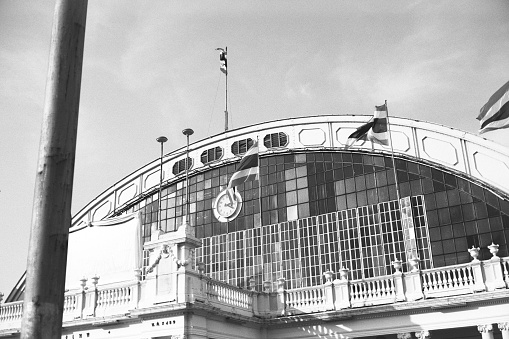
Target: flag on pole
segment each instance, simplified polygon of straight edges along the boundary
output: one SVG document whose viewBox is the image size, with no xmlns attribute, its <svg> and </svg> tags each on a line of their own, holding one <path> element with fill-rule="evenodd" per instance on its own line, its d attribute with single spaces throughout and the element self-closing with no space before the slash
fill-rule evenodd
<svg viewBox="0 0 509 339">
<path fill-rule="evenodd" d="M 215 49 L 220 51 L 220 69 L 226 76 L 227 74 L 227 59 L 226 57 L 227 53 L 225 49 L 221 48 L 217 48 Z"/>
<path fill-rule="evenodd" d="M 480 122 L 480 127 L 479 134 L 496 129 L 509 128 L 509 81 L 501 87 L 498 91 L 493 94 L 485 105 L 481 108 L 479 116 L 477 118 Z"/>
<path fill-rule="evenodd" d="M 241 160 L 236 172 L 232 176 L 229 181 L 227 188 L 229 189 L 239 185 L 245 182 L 258 179 L 258 175 L 259 171 L 258 163 L 259 153 L 258 142 L 255 142 L 251 148 L 247 151 Z"/>
<path fill-rule="evenodd" d="M 387 108 L 386 104 L 379 106 L 375 106 L 375 110 L 373 118 L 365 124 L 361 126 L 348 137 L 347 144 L 347 148 L 351 146 L 355 141 L 360 140 L 369 140 L 375 143 L 383 145 L 389 145 L 389 138 L 387 124 Z"/>
</svg>

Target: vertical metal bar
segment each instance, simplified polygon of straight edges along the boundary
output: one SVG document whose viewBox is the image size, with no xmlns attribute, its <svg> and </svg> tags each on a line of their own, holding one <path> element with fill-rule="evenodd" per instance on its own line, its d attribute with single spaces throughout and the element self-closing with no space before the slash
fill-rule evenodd
<svg viewBox="0 0 509 339">
<path fill-rule="evenodd" d="M 21 329 L 21 338 L 27 339 L 48 338 L 57 338 L 61 336 L 69 227 L 71 227 L 71 207 L 80 93 L 86 18 L 87 0 L 57 0 L 55 8 L 42 128 L 34 197 L 32 221 L 27 264 L 27 275 L 24 302 L 24 311 Z"/>
</svg>

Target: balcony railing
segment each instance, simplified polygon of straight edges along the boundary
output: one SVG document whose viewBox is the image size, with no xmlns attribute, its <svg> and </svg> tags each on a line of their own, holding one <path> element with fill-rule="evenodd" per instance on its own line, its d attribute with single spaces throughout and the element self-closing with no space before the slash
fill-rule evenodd
<svg viewBox="0 0 509 339">
<path fill-rule="evenodd" d="M 509 288 L 509 257 L 501 258 L 496 255 L 498 251 L 492 250 L 493 257 L 489 260 L 481 261 L 477 259 L 478 249 L 469 249 L 474 259 L 470 263 L 424 270 L 419 269 L 417 260 L 410 261 L 410 272 L 401 272 L 401 262 L 394 261 L 395 274 L 360 280 L 348 280 L 348 269 L 339 270 L 337 279 L 333 279 L 334 272 L 324 272 L 325 284 L 316 286 L 286 290 L 284 278 L 278 279 L 278 292 L 259 292 L 238 288 L 210 278 L 193 270 L 176 271 L 172 293 L 176 297 L 169 302 L 176 304 L 183 304 L 187 302 L 198 304 L 207 304 L 224 311 L 244 316 L 270 318 L 299 314 L 342 310 L 434 298 L 440 298 Z M 92 278 L 92 286 L 86 287 L 86 279 L 82 280 L 81 289 L 67 292 L 64 299 L 64 326 L 78 320 L 94 320 L 114 316 L 122 317 L 130 313 L 142 314 L 144 309 L 154 305 L 154 289 L 150 287 L 150 281 L 141 281 L 139 273 L 136 280 L 114 285 L 100 285 L 97 277 Z M 0 304 L 0 335 L 20 329 L 23 309 L 23 301 Z"/>
</svg>

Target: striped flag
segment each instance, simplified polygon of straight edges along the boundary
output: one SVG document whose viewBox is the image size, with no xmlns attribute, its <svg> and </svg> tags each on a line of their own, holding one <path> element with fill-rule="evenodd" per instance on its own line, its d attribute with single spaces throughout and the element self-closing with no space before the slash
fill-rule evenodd
<svg viewBox="0 0 509 339">
<path fill-rule="evenodd" d="M 509 81 L 501 87 L 496 93 L 492 95 L 486 104 L 481 108 L 479 116 L 477 118 L 480 122 L 480 128 L 479 132 L 480 134 L 488 131 L 505 128 L 509 128 Z"/>
<path fill-rule="evenodd" d="M 241 160 L 236 172 L 232 176 L 229 181 L 227 188 L 229 189 L 239 185 L 245 182 L 258 179 L 258 175 L 259 171 L 258 163 L 259 153 L 258 142 L 255 142 L 252 147 L 248 150 Z"/>
<path fill-rule="evenodd" d="M 347 141 L 347 148 L 351 146 L 355 141 L 360 140 L 369 140 L 375 143 L 383 145 L 389 145 L 389 138 L 387 124 L 387 108 L 386 104 L 379 106 L 375 106 L 374 117 L 367 123 L 361 126 L 354 132 L 350 135 Z"/>
<path fill-rule="evenodd" d="M 225 49 L 221 48 L 217 48 L 215 49 L 220 51 L 220 70 L 226 75 L 228 74 L 227 69 L 227 57 L 226 59 L 227 52 Z"/>
</svg>

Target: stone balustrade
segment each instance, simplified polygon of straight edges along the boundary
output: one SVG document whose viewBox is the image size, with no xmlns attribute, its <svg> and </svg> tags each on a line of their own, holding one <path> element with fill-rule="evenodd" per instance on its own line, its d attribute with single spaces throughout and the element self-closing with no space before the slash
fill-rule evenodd
<svg viewBox="0 0 509 339">
<path fill-rule="evenodd" d="M 400 272 L 401 262 L 394 261 L 395 274 L 360 280 L 348 280 L 348 269 L 340 270 L 338 279 L 333 280 L 333 272 L 324 272 L 325 281 L 323 285 L 285 290 L 285 280 L 281 278 L 277 280 L 278 292 L 259 292 L 239 288 L 210 278 L 194 270 L 184 269 L 176 272 L 176 282 L 172 293 L 178 297 L 171 302 L 177 304 L 190 302 L 209 305 L 216 309 L 252 317 L 272 318 L 290 315 L 350 309 L 424 299 L 442 298 L 509 288 L 509 257 L 501 258 L 494 253 L 490 260 L 479 261 L 475 255 L 477 249 L 470 249 L 474 259 L 470 263 L 424 270 L 420 270 L 416 261 L 412 263 L 410 272 Z M 81 289 L 66 292 L 63 305 L 64 311 L 63 316 L 64 324 L 78 320 L 82 321 L 88 319 L 94 320 L 112 316 L 122 316 L 133 312 L 140 313 L 144 308 L 154 306 L 150 296 L 152 292 L 147 281 L 141 281 L 139 273 L 133 281 L 112 285 L 100 286 L 98 277 L 92 277 L 92 286 L 85 287 L 87 279 L 82 279 Z M 0 304 L 0 334 L 4 331 L 21 327 L 23 301 Z"/>
</svg>

